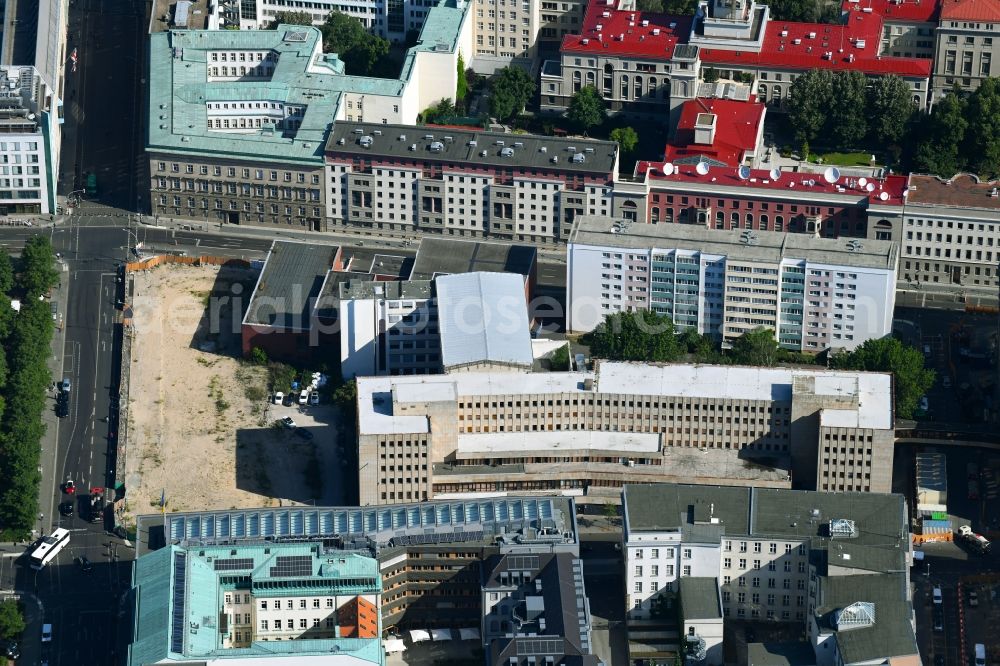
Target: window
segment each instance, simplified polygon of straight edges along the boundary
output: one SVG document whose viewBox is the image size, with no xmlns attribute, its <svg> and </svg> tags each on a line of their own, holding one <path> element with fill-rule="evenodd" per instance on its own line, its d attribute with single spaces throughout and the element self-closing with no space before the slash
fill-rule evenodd
<svg viewBox="0 0 1000 666">
<path fill-rule="evenodd" d="M 642 593 L 643 589 L 643 583 L 640 581 L 636 581 L 634 584 L 634 592 L 637 593 Z"/>
<path fill-rule="evenodd" d="M 636 566 L 635 569 L 635 576 L 640 576 L 640 578 L 643 574 L 643 570 L 642 566 Z"/>
<path fill-rule="evenodd" d="M 682 569 L 682 576 L 690 576 L 691 574 L 691 566 L 689 565 L 685 565 Z"/>
<path fill-rule="evenodd" d="M 682 557 L 684 558 L 682 559 L 691 559 L 692 555 L 692 550 L 688 548 L 684 548 L 682 552 L 683 553 Z"/>
</svg>

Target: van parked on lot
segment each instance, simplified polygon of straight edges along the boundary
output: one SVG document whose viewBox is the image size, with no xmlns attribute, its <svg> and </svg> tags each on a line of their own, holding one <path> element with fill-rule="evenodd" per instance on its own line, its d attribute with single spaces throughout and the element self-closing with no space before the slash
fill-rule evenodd
<svg viewBox="0 0 1000 666">
<path fill-rule="evenodd" d="M 943 602 L 942 591 L 940 587 L 936 586 L 933 589 L 932 594 L 933 604 L 942 604 Z"/>
<path fill-rule="evenodd" d="M 974 662 L 975 666 L 986 666 L 986 652 L 984 644 L 977 643 L 974 647 Z"/>
</svg>

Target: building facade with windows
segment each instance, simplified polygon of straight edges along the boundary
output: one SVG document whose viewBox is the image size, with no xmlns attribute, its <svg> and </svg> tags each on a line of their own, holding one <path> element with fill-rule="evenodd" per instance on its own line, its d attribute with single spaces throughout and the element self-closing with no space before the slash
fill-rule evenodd
<svg viewBox="0 0 1000 666">
<path fill-rule="evenodd" d="M 375 508 L 343 507 L 295 507 L 175 513 L 138 516 L 137 568 L 154 569 L 163 594 L 170 592 L 170 550 L 187 549 L 189 559 L 208 548 L 215 558 L 234 559 L 230 552 L 246 545 L 263 552 L 262 542 L 274 547 L 271 555 L 286 555 L 279 549 L 317 542 L 324 544 L 315 559 L 323 572 L 336 572 L 326 560 L 364 555 L 376 561 L 376 578 L 380 578 L 380 629 L 480 628 L 484 609 L 482 589 L 488 559 L 509 554 L 543 558 L 550 554 L 580 555 L 573 497 L 508 496 L 461 501 L 404 503 Z M 268 632 L 274 632 L 273 619 L 280 619 L 282 633 L 291 619 L 296 631 L 305 617 L 309 633 L 313 619 L 320 618 L 320 629 L 326 632 L 326 619 L 334 616 L 327 608 L 328 598 L 353 611 L 350 598 L 318 593 L 322 586 L 307 594 L 284 594 L 279 587 L 268 591 L 268 609 L 259 608 L 262 599 L 232 596 L 233 613 L 241 612 L 241 633 L 259 626 L 262 619 L 269 619 Z M 148 585 L 147 573 L 138 572 L 129 603 L 144 621 L 156 612 L 141 606 L 144 596 L 162 593 Z M 207 586 L 205 596 L 189 591 L 190 608 L 208 615 L 222 611 L 226 599 Z M 144 631 L 158 634 L 140 646 L 133 640 L 132 654 L 152 654 L 145 650 L 159 650 L 169 623 L 161 619 L 158 633 L 150 624 Z M 333 628 L 344 638 L 359 624 L 344 615 L 336 615 Z M 269 640 L 266 647 L 279 650 L 284 644 Z M 155 559 L 145 562 L 156 555 L 167 560 L 167 570 Z M 282 608 L 273 608 L 273 597 L 281 596 Z M 270 575 L 270 567 L 255 569 L 259 575 Z M 201 565 L 210 572 L 215 563 L 206 562 Z M 294 601 L 292 609 L 287 608 L 288 597 Z M 298 608 L 304 598 L 307 608 Z"/>
<path fill-rule="evenodd" d="M 567 331 L 590 332 L 610 313 L 648 310 L 671 317 L 675 325 L 708 334 L 727 344 L 746 332 L 760 326 L 771 328 L 782 347 L 813 353 L 832 348 L 852 349 L 868 340 L 891 334 L 899 248 L 891 241 L 813 238 L 799 234 L 748 230 L 718 231 L 691 225 L 628 223 L 610 218 L 583 216 L 576 221 L 567 249 Z"/>
<path fill-rule="evenodd" d="M 898 240 L 901 250 L 899 278 L 902 286 L 948 290 L 993 300 L 997 298 L 1000 273 L 1000 181 L 986 181 L 970 174 L 958 174 L 948 179 L 927 175 L 911 174 L 908 179 L 909 190 Z"/>
<path fill-rule="evenodd" d="M 131 596 L 134 603 L 134 625 L 126 664 L 137 666 L 153 663 L 189 663 L 192 659 L 217 664 L 229 657 L 258 658 L 269 663 L 282 656 L 307 664 L 329 663 L 333 652 L 342 663 L 385 664 L 381 638 L 380 598 L 383 591 L 378 562 L 370 556 L 333 550 L 319 542 L 194 546 L 171 545 L 139 558 L 134 564 Z"/>
<path fill-rule="evenodd" d="M 662 610 L 678 600 L 686 608 L 685 587 L 702 588 L 708 582 L 721 601 L 721 618 L 796 624 L 804 628 L 818 665 L 887 663 L 893 658 L 918 658 L 908 571 L 912 556 L 906 502 L 900 494 L 825 492 L 671 484 L 627 485 L 623 492 L 623 549 L 629 631 L 649 631 Z M 684 631 L 685 646 L 714 645 L 718 636 L 698 636 L 704 622 L 693 632 Z"/>
<path fill-rule="evenodd" d="M 368 377 L 358 379 L 359 484 L 363 506 L 489 492 L 562 492 L 602 500 L 628 480 L 650 482 L 698 478 L 701 482 L 879 492 L 889 489 L 894 437 L 889 374 L 679 365 L 654 366 L 604 362 L 593 372 L 520 373 L 516 372 L 471 372 L 433 376 Z"/>
<path fill-rule="evenodd" d="M 56 213 L 56 190 L 59 168 L 61 125 L 61 100 L 36 68 L 29 66 L 0 67 L 0 186 L 0 215 L 29 215 Z"/>
<path fill-rule="evenodd" d="M 368 124 L 336 123 L 326 145 L 328 218 L 334 226 L 358 226 L 375 230 L 422 231 L 474 238 L 483 237 L 541 243 L 563 242 L 568 236 L 574 219 L 581 214 L 606 214 L 611 208 L 611 195 L 619 161 L 616 142 L 470 131 L 461 129 Z"/>
<path fill-rule="evenodd" d="M 940 97 L 957 86 L 964 91 L 974 91 L 985 78 L 997 75 L 998 69 L 993 67 L 993 62 L 1000 62 L 1000 6 L 986 0 L 947 0 L 941 3 L 940 20 L 935 32 L 934 87 L 936 96 Z"/>
</svg>

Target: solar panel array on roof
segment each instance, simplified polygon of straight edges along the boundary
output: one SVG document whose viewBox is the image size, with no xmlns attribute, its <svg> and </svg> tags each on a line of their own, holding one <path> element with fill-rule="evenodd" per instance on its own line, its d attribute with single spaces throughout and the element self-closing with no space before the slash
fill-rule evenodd
<svg viewBox="0 0 1000 666">
<path fill-rule="evenodd" d="M 507 568 L 510 570 L 537 570 L 539 567 L 539 556 L 508 555 L 507 560 Z"/>
<path fill-rule="evenodd" d="M 186 574 L 186 552 L 175 552 L 173 558 L 174 579 L 173 584 L 171 625 L 171 652 L 182 653 L 184 648 L 185 614 L 185 606 L 186 592 L 185 588 Z"/>
<path fill-rule="evenodd" d="M 254 562 L 253 558 L 233 558 L 229 559 L 216 559 L 213 564 L 215 571 L 228 571 L 252 569 L 254 566 Z"/>
<path fill-rule="evenodd" d="M 296 577 L 311 576 L 313 571 L 311 556 L 279 556 L 275 558 L 275 566 L 270 567 L 270 577 Z"/>
<path fill-rule="evenodd" d="M 526 655 L 563 654 L 563 641 L 559 639 L 517 639 L 517 655 Z"/>
</svg>

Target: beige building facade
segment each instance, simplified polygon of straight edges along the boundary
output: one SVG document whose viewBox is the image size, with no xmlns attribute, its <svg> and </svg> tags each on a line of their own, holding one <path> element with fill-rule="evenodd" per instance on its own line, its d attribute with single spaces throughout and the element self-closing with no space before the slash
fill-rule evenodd
<svg viewBox="0 0 1000 666">
<path fill-rule="evenodd" d="M 472 372 L 446 376 L 358 378 L 359 478 L 362 505 L 480 493 L 541 491 L 580 495 L 607 494 L 627 480 L 651 482 L 695 477 L 704 483 L 729 483 L 881 492 L 890 486 L 893 435 L 889 375 L 683 365 L 652 366 L 602 362 L 595 373 Z M 759 473 L 751 473 L 742 458 L 760 461 Z M 707 455 L 700 465 L 690 454 Z"/>
<path fill-rule="evenodd" d="M 940 20 L 935 36 L 934 79 L 935 97 L 941 97 L 956 86 L 965 91 L 975 90 L 985 78 L 997 75 L 1000 61 L 1000 12 L 996 5 L 978 0 L 961 0 L 943 3 Z"/>
</svg>

